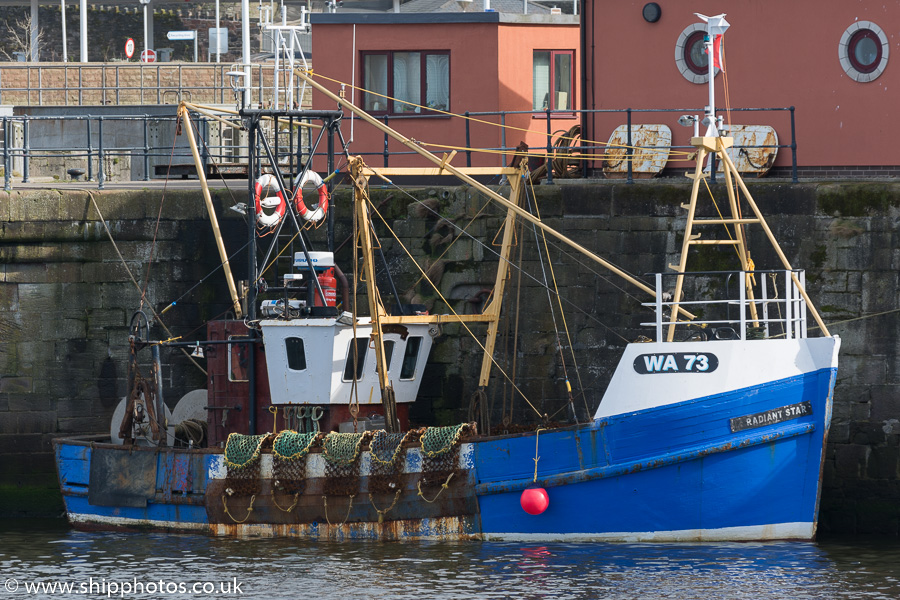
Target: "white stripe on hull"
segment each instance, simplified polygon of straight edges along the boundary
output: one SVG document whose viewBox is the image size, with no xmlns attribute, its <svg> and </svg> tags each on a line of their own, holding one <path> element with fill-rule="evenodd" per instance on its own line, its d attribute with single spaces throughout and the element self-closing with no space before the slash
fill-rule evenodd
<svg viewBox="0 0 900 600">
<path fill-rule="evenodd" d="M 209 532 L 209 525 L 205 523 L 182 522 L 109 516 L 77 513 L 67 513 L 69 521 L 74 524 L 97 525 L 131 528 L 146 528 Z"/>
<path fill-rule="evenodd" d="M 767 525 L 732 527 L 713 529 L 698 529 L 652 532 L 570 533 L 494 533 L 484 534 L 484 539 L 490 541 L 555 542 L 706 542 L 741 541 L 796 540 L 814 540 L 816 525 L 810 522 L 793 522 Z"/>
</svg>

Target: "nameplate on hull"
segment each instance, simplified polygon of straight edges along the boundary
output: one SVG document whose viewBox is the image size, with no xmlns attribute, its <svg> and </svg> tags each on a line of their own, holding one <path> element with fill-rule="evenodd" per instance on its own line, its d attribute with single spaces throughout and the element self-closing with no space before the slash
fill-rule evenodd
<svg viewBox="0 0 900 600">
<path fill-rule="evenodd" d="M 808 401 L 786 406 L 755 414 L 738 417 L 730 419 L 730 427 L 732 433 L 744 430 L 762 427 L 795 419 L 812 414 L 812 407 L 811 402 Z"/>
<path fill-rule="evenodd" d="M 675 353 L 643 354 L 634 359 L 633 365 L 634 370 L 639 374 L 690 373 L 712 373 L 718 366 L 718 359 L 714 354 L 702 352 L 688 353 Z"/>
</svg>

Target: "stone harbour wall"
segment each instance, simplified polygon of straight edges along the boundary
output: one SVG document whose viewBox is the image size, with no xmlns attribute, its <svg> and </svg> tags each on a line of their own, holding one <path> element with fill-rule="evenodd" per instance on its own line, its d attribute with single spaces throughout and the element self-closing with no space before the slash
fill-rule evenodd
<svg viewBox="0 0 900 600">
<path fill-rule="evenodd" d="M 128 321 L 141 300 L 106 233 L 87 193 L 45 190 L 0 195 L 0 514 L 60 508 L 49 441 L 56 436 L 109 431 L 111 413 L 123 394 Z M 831 331 L 843 339 L 831 433 L 824 466 L 820 530 L 829 533 L 900 534 L 900 371 L 898 295 L 900 184 L 887 182 L 829 182 L 792 184 L 774 181 L 748 183 L 792 265 L 806 268 L 808 288 Z M 649 332 L 639 324 L 650 319 L 639 292 L 549 239 L 546 243 L 529 226 L 518 233 L 513 262 L 522 250 L 521 292 L 517 270 L 510 275 L 496 356 L 499 364 L 514 377 L 534 407 L 514 398 L 509 386 L 496 374 L 487 390 L 492 424 L 502 429 L 535 422 L 538 413 L 566 421 L 565 380 L 574 384 L 579 418 L 595 409 L 625 343 Z M 504 215 L 466 187 L 425 187 L 412 190 L 371 189 L 387 264 L 402 300 L 444 312 L 447 302 L 459 313 L 479 311 L 487 300 L 497 263 L 493 241 Z M 144 300 L 160 310 L 178 300 L 163 318 L 175 334 L 200 340 L 205 320 L 226 313 L 229 299 L 217 267 L 218 259 L 199 192 L 94 192 L 94 196 L 133 275 L 147 291 Z M 689 185 L 659 180 L 628 185 L 610 182 L 535 187 L 532 199 L 548 224 L 639 277 L 677 262 Z M 441 328 L 411 419 L 442 424 L 470 420 L 480 349 L 458 325 Z M 171 352 L 163 357 L 166 395 L 170 407 L 187 391 L 204 386 L 204 376 L 184 358 Z M 245 222 L 226 207 L 235 201 L 229 193 L 217 193 L 216 202 L 238 280 L 244 278 Z M 733 250 L 705 247 L 689 264 L 695 271 L 733 268 Z M 564 304 L 551 315 L 539 253 L 551 258 Z M 757 268 L 777 268 L 776 257 L 759 229 L 751 230 L 750 245 Z M 350 234 L 348 195 L 337 193 L 335 239 L 338 245 Z M 442 293 L 428 292 L 405 253 L 418 258 Z M 344 243 L 335 256 L 352 281 L 352 244 Z M 713 187 L 719 207 L 728 206 L 723 185 Z M 556 344 L 570 345 L 575 353 L 561 361 Z M 314 245 L 323 243 L 323 228 L 310 232 Z M 465 227 L 468 235 L 455 240 L 454 225 Z M 389 239 L 388 224 L 398 239 Z"/>
</svg>

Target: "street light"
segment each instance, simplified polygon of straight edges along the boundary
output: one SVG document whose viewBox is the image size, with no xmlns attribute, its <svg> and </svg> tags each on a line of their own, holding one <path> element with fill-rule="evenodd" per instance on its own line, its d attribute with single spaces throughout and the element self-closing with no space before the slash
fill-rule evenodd
<svg viewBox="0 0 900 600">
<path fill-rule="evenodd" d="M 142 59 L 149 58 L 149 54 L 148 27 L 148 5 L 151 0 L 139 0 L 140 4 L 143 5 L 144 29 L 144 52 L 142 55 Z"/>
</svg>

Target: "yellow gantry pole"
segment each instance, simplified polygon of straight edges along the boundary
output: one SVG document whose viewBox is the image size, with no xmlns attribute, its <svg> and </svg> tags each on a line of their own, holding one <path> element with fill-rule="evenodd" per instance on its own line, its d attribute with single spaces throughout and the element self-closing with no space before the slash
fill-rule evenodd
<svg viewBox="0 0 900 600">
<path fill-rule="evenodd" d="M 794 272 L 792 267 L 777 241 L 763 216 L 742 179 L 738 177 L 736 180 L 740 188 L 744 194 L 749 205 L 759 220 L 759 222 L 785 268 L 791 272 L 791 277 L 795 285 L 805 301 L 816 322 L 825 336 L 831 337 L 830 333 L 803 286 Z M 725 152 L 721 152 L 721 156 L 727 167 L 736 172 L 737 170 L 731 158 Z"/>
<path fill-rule="evenodd" d="M 499 323 L 500 311 L 509 265 L 509 259 L 514 233 L 516 215 L 512 210 L 508 210 L 505 222 L 499 262 L 497 270 L 492 300 L 484 310 L 484 314 L 490 317 L 479 380 L 479 387 L 486 387 L 489 381 L 490 374 Z M 524 158 L 517 175 L 509 180 L 511 189 L 510 200 L 518 206 L 521 202 L 521 195 L 524 188 L 523 181 L 526 165 Z"/>
<path fill-rule="evenodd" d="M 350 161 L 350 170 L 354 191 L 354 201 L 359 230 L 356 234 L 361 245 L 364 273 L 368 294 L 373 339 L 376 356 L 376 367 L 385 415 L 386 428 L 388 432 L 400 432 L 395 396 L 388 375 L 382 328 L 382 320 L 386 313 L 376 285 L 376 277 L 373 259 L 373 245 L 365 191 L 367 179 L 363 171 L 364 164 L 359 156 Z"/>
<path fill-rule="evenodd" d="M 243 316 L 240 300 L 238 296 L 229 261 L 220 230 L 208 186 L 203 165 L 194 135 L 192 125 L 188 111 L 183 102 L 178 109 L 178 116 L 184 125 L 192 153 L 198 178 L 201 184 L 203 195 L 219 253 L 236 316 L 240 320 Z"/>
</svg>

